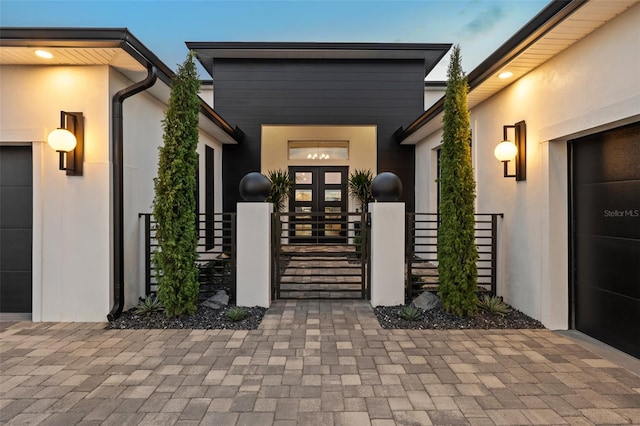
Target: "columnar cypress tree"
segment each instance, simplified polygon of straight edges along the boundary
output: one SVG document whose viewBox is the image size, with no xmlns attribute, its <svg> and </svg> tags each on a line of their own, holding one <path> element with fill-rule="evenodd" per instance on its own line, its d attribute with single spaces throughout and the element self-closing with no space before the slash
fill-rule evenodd
<svg viewBox="0 0 640 426">
<path fill-rule="evenodd" d="M 196 174 L 198 158 L 196 149 L 198 142 L 198 125 L 200 102 L 198 94 L 200 84 L 194 60 L 194 54 L 190 53 L 184 63 L 180 66 L 172 84 L 168 108 L 163 121 L 163 145 L 159 150 L 158 176 L 154 179 L 155 187 L 155 196 L 153 204 L 153 213 L 157 223 L 156 236 L 159 248 L 154 254 L 153 259 L 158 275 L 158 296 L 163 305 L 168 316 L 174 316 L 195 313 L 199 289 L 197 261 L 197 237 L 195 207 Z"/>
<path fill-rule="evenodd" d="M 445 310 L 458 315 L 467 316 L 475 311 L 477 302 L 477 265 L 478 253 L 475 245 L 474 216 L 475 182 L 473 176 L 470 147 L 470 119 L 467 103 L 468 83 L 461 66 L 460 48 L 457 44 L 453 49 L 448 71 L 448 78 L 444 106 L 444 116 L 443 141 L 441 151 L 441 180 L 440 225 L 438 229 L 438 269 L 440 282 L 438 292 Z"/>
</svg>

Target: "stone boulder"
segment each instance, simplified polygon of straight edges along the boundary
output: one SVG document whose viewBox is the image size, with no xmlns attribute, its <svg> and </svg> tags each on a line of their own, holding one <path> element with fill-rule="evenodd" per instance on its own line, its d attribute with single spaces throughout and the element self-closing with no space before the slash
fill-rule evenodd
<svg viewBox="0 0 640 426">
<path fill-rule="evenodd" d="M 422 309 L 426 311 L 439 307 L 441 305 L 441 301 L 439 297 L 435 294 L 428 291 L 424 291 L 417 297 L 411 303 L 416 307 Z"/>
<path fill-rule="evenodd" d="M 215 295 L 202 302 L 203 306 L 213 309 L 220 309 L 223 307 L 228 305 L 229 300 L 229 296 L 227 295 L 225 290 L 218 290 Z"/>
</svg>

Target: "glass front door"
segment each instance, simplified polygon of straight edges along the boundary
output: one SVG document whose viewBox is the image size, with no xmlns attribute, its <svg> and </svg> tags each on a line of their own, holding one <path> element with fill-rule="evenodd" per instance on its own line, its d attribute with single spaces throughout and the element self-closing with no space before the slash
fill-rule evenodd
<svg viewBox="0 0 640 426">
<path fill-rule="evenodd" d="M 290 175 L 295 182 L 293 195 L 290 199 L 290 211 L 298 214 L 292 217 L 291 236 L 301 242 L 333 243 L 346 241 L 346 230 L 345 221 L 341 213 L 347 211 L 347 183 L 348 167 L 320 167 L 290 166 L 289 171 Z"/>
</svg>

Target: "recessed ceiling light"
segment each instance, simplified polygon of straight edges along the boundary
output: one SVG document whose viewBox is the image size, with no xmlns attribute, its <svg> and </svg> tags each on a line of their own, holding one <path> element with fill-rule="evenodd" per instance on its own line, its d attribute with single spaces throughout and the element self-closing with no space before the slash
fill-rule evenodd
<svg viewBox="0 0 640 426">
<path fill-rule="evenodd" d="M 509 71 L 507 71 L 500 73 L 498 76 L 499 78 L 504 79 L 512 77 L 513 73 Z"/>
<path fill-rule="evenodd" d="M 54 57 L 53 56 L 50 52 L 43 50 L 37 49 L 39 50 L 35 50 L 35 53 L 38 57 L 46 59 L 50 59 Z"/>
</svg>

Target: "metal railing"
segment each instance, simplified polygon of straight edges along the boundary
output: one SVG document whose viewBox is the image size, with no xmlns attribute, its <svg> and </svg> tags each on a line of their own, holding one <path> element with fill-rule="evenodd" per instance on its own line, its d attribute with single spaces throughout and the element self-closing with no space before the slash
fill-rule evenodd
<svg viewBox="0 0 640 426">
<path fill-rule="evenodd" d="M 217 213 L 215 214 L 199 214 L 197 223 L 198 241 L 197 247 L 200 290 L 200 299 L 206 299 L 220 289 L 225 289 L 233 301 L 236 294 L 236 213 Z M 151 213 L 142 213 L 138 216 L 144 220 L 145 290 L 147 295 L 157 292 L 157 271 L 152 261 L 153 252 L 159 248 L 155 237 L 156 229 L 156 222 Z"/>
<path fill-rule="evenodd" d="M 406 282 L 406 296 L 409 301 L 418 295 L 424 290 L 437 291 L 439 285 L 437 251 L 437 233 L 440 220 L 438 213 L 407 213 Z M 497 242 L 497 218 L 504 215 L 500 213 L 495 214 L 475 214 L 475 235 L 479 258 L 477 263 L 479 292 L 496 296 Z"/>
<path fill-rule="evenodd" d="M 272 262 L 273 283 L 272 294 L 273 299 L 301 298 L 316 299 L 369 299 L 368 277 L 369 249 L 369 237 L 368 214 L 359 212 L 321 213 L 286 213 L 273 213 L 272 236 L 273 257 Z"/>
</svg>

